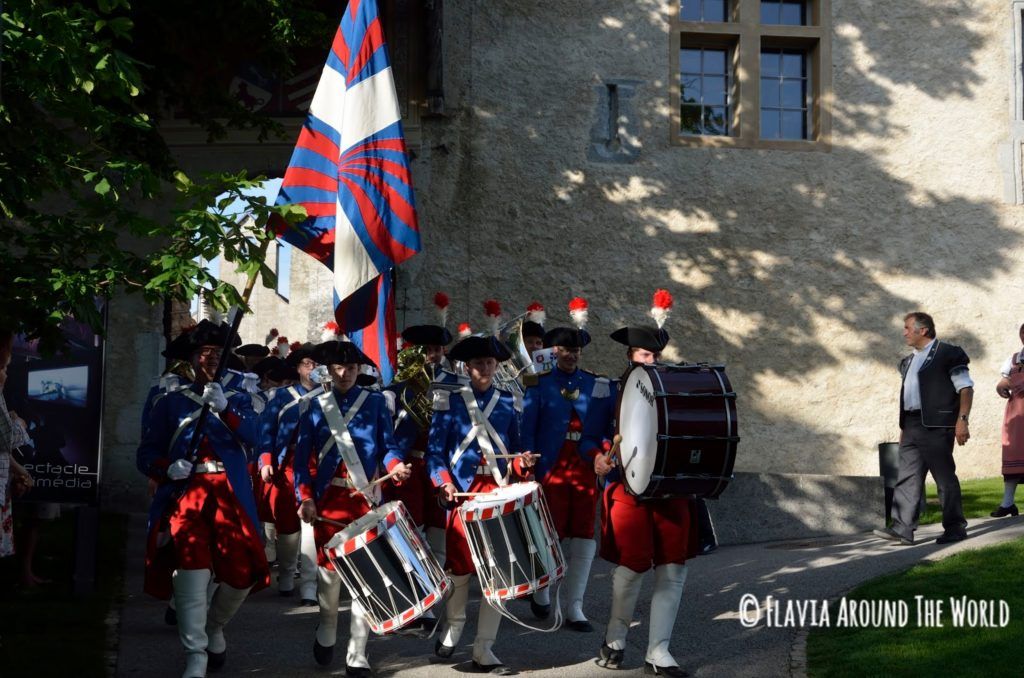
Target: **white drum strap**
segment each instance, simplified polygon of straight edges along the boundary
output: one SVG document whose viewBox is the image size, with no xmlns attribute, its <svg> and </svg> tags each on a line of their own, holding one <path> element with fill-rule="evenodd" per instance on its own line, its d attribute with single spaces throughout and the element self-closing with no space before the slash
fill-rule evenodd
<svg viewBox="0 0 1024 678">
<path fill-rule="evenodd" d="M 489 422 L 489 418 L 500 398 L 500 393 L 496 388 L 490 400 L 482 412 L 470 387 L 464 387 L 460 391 L 473 424 L 469 432 L 453 456 L 451 463 L 453 467 L 472 442 L 476 440 L 493 477 L 500 487 L 507 483 L 500 472 L 492 443 L 492 436 L 502 454 L 508 454 L 504 444 Z"/>
<path fill-rule="evenodd" d="M 336 444 L 346 466 L 348 483 L 353 490 L 361 490 L 369 486 L 369 479 L 360 459 L 348 427 L 370 393 L 364 389 L 346 413 L 342 415 L 333 391 L 329 391 L 317 397 L 332 435 L 318 455 L 318 461 L 322 461 L 332 444 Z M 380 487 L 375 485 L 371 493 L 373 502 L 378 504 Z"/>
</svg>

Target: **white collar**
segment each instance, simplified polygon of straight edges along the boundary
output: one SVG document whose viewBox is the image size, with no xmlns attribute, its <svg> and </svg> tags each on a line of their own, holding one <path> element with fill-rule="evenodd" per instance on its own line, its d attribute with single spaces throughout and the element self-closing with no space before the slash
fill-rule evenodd
<svg viewBox="0 0 1024 678">
<path fill-rule="evenodd" d="M 921 349 L 913 349 L 913 353 L 915 356 L 921 353 L 928 353 L 933 345 L 937 341 L 937 337 L 934 338 L 926 345 Z"/>
</svg>

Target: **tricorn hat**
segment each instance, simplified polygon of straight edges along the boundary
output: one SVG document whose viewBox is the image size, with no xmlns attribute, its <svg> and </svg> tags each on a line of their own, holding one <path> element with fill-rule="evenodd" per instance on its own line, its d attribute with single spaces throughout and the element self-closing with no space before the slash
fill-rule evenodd
<svg viewBox="0 0 1024 678">
<path fill-rule="evenodd" d="M 670 338 L 665 330 L 650 326 L 627 326 L 618 329 L 610 335 L 611 339 L 628 347 L 635 347 L 644 349 L 654 352 L 661 352 L 668 343 Z"/>
<path fill-rule="evenodd" d="M 539 323 L 529 320 L 527 320 L 522 323 L 522 328 L 521 333 L 522 337 L 534 337 L 543 339 L 545 335 L 544 327 Z"/>
<path fill-rule="evenodd" d="M 375 365 L 368 357 L 363 354 L 355 344 L 345 341 L 328 341 L 316 346 L 311 355 L 312 359 L 321 364 L 327 365 L 332 364 L 358 364 Z"/>
<path fill-rule="evenodd" d="M 546 333 L 543 337 L 543 343 L 545 348 L 556 346 L 560 346 L 568 348 L 582 348 L 588 345 L 591 340 L 589 333 L 582 329 L 578 329 L 567 327 L 556 327 Z"/>
<path fill-rule="evenodd" d="M 494 336 L 470 336 L 460 341 L 449 351 L 448 356 L 451 360 L 466 362 L 478 358 L 492 357 L 500 362 L 511 358 L 511 352 Z"/>
<path fill-rule="evenodd" d="M 178 338 L 184 341 L 179 346 L 184 352 L 187 357 L 203 346 L 224 346 L 231 331 L 230 326 L 222 322 L 218 324 L 204 318 L 195 327 Z M 237 347 L 241 342 L 240 338 L 235 333 L 232 343 L 232 347 Z"/>
<path fill-rule="evenodd" d="M 296 368 L 305 358 L 310 358 L 319 363 L 314 356 L 317 345 L 308 342 L 300 345 L 298 348 L 293 348 L 284 360 L 289 367 Z"/>
<path fill-rule="evenodd" d="M 235 354 L 244 357 L 266 357 L 270 355 L 270 350 L 267 346 L 260 344 L 244 344 L 235 349 Z"/>
<path fill-rule="evenodd" d="M 419 345 L 432 345 L 445 346 L 452 342 L 452 336 L 449 330 L 441 325 L 424 324 L 407 327 L 401 334 L 402 339 L 408 344 Z"/>
</svg>

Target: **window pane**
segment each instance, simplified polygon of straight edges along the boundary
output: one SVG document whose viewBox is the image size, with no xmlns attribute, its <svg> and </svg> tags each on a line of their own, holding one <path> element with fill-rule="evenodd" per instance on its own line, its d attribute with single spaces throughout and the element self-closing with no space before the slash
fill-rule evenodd
<svg viewBox="0 0 1024 678">
<path fill-rule="evenodd" d="M 709 49 L 704 51 L 703 70 L 704 74 L 727 74 L 726 63 L 726 50 Z"/>
<path fill-rule="evenodd" d="M 786 52 L 782 54 L 782 75 L 789 77 L 804 77 L 804 67 L 805 59 L 803 53 L 795 52 Z"/>
<path fill-rule="evenodd" d="M 806 105 L 805 92 L 805 80 L 784 80 L 782 83 L 782 106 L 788 108 L 804 108 Z M 766 103 L 762 105 L 770 105 Z"/>
<path fill-rule="evenodd" d="M 682 133 L 701 134 L 701 106 L 684 105 L 680 107 L 680 129 Z"/>
<path fill-rule="evenodd" d="M 780 82 L 778 78 L 762 78 L 761 83 L 761 107 L 771 107 L 776 108 L 780 107 L 779 86 Z"/>
<path fill-rule="evenodd" d="M 701 73 L 701 50 L 697 49 L 681 49 L 680 60 L 680 71 L 683 73 Z"/>
<path fill-rule="evenodd" d="M 703 77 L 703 103 L 706 105 L 724 105 L 726 102 L 726 78 L 719 76 Z"/>
<path fill-rule="evenodd" d="M 704 0 L 704 13 L 703 20 L 714 22 L 726 22 L 726 4 L 725 0 Z"/>
<path fill-rule="evenodd" d="M 723 135 L 727 134 L 727 109 L 723 107 L 713 107 L 709 108 L 705 108 L 705 118 L 704 123 L 705 133 L 716 135 Z"/>
<path fill-rule="evenodd" d="M 687 21 L 701 21 L 701 0 L 682 0 L 680 4 L 680 19 Z"/>
<path fill-rule="evenodd" d="M 774 139 L 779 138 L 779 112 L 761 109 L 761 138 L 768 139 Z"/>
<path fill-rule="evenodd" d="M 806 23 L 805 18 L 805 4 L 804 0 L 784 0 L 781 5 L 780 17 L 778 23 L 788 25 L 803 25 Z"/>
<path fill-rule="evenodd" d="M 700 103 L 701 90 L 700 89 L 700 77 L 683 77 L 680 88 L 680 99 L 681 103 Z"/>
<path fill-rule="evenodd" d="M 779 24 L 780 10 L 777 0 L 761 0 L 761 24 Z"/>
<path fill-rule="evenodd" d="M 781 57 L 779 51 L 762 51 L 761 56 L 761 76 L 778 76 L 780 72 L 780 61 Z"/>
<path fill-rule="evenodd" d="M 789 139 L 806 139 L 806 114 L 802 111 L 787 111 L 782 111 L 782 138 Z"/>
</svg>

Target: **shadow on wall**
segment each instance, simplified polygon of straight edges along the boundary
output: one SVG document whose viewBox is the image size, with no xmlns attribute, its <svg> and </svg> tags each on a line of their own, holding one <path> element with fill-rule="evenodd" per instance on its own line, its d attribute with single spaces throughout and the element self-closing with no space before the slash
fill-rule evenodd
<svg viewBox="0 0 1024 678">
<path fill-rule="evenodd" d="M 902 90 L 930 97 L 935 107 L 975 98 L 982 35 L 972 27 L 982 9 L 964 0 L 833 3 L 834 96 L 831 153 L 670 147 L 666 141 L 669 124 L 666 3 L 640 0 L 628 3 L 602 3 L 583 21 L 563 17 L 561 3 L 489 3 L 473 6 L 469 92 L 453 125 L 460 125 L 458 200 L 447 205 L 442 227 L 426 233 L 430 255 L 431 283 L 454 292 L 453 320 L 479 320 L 479 301 L 495 294 L 515 313 L 537 297 L 548 306 L 550 322 L 566 322 L 564 304 L 572 295 L 592 296 L 590 328 L 599 339 L 621 322 L 644 322 L 654 287 L 667 286 L 677 302 L 670 323 L 677 358 L 727 360 L 734 386 L 741 395 L 743 448 L 765 455 L 798 446 L 810 461 L 777 470 L 826 474 L 842 468 L 836 432 L 863 426 L 862 389 L 845 396 L 846 383 L 815 383 L 807 376 L 826 367 L 891 396 L 898 381 L 894 367 L 903 350 L 898 320 L 951 283 L 972 285 L 984 295 L 990 276 L 1008 264 L 1005 253 L 1018 246 L 1018 234 L 1002 226 L 991 202 L 946 190 L 930 190 L 914 183 L 913 158 L 894 172 L 893 144 L 923 147 L 909 123 L 892 114 Z M 640 78 L 632 108 L 642 152 L 635 163 L 615 165 L 586 161 L 596 91 L 605 77 Z M 781 379 L 807 390 L 800 400 L 839 413 L 833 422 L 800 415 L 800 403 L 778 403 L 765 381 Z M 623 364 L 619 346 L 600 340 L 589 351 L 588 365 L 617 374 Z M 981 340 L 969 331 L 957 329 L 955 336 L 980 361 Z M 933 308 L 941 333 L 952 336 L 942 308 Z M 513 36 L 527 35 L 534 50 L 513 46 Z M 896 420 L 888 406 L 866 416 Z M 984 245 L 967 247 L 962 234 L 969 225 L 970 241 Z M 913 46 L 907 46 L 907 26 L 914 26 Z M 912 297 L 906 279 L 919 276 Z M 948 153 L 935 158 L 957 168 Z M 937 289 L 921 294 L 930 277 Z"/>
</svg>

